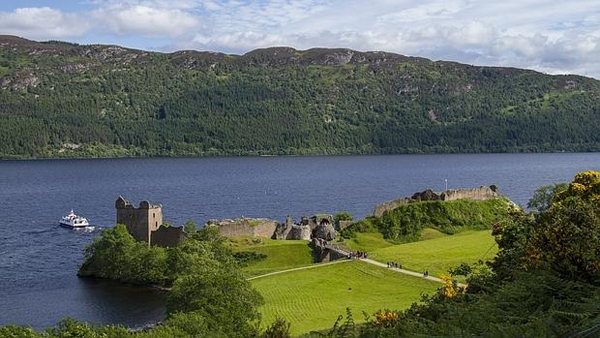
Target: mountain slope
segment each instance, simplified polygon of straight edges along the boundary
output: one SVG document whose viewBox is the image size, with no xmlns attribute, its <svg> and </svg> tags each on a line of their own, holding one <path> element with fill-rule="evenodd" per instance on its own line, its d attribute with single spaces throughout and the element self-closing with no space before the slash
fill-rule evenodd
<svg viewBox="0 0 600 338">
<path fill-rule="evenodd" d="M 546 151 L 600 151 L 600 81 L 575 75 L 553 76 L 522 69 L 472 66 L 451 62 L 439 62 L 382 52 L 360 52 L 344 49 L 312 49 L 303 51 L 282 47 L 259 49 L 240 56 L 209 52 L 183 51 L 168 54 L 101 45 L 80 45 L 62 42 L 36 42 L 10 36 L 0 36 L 0 158 L 185 155 L 299 154 Z"/>
</svg>

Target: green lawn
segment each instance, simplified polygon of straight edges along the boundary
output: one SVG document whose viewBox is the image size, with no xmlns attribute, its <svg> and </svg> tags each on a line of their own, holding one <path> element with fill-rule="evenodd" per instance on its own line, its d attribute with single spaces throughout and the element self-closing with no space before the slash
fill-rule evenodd
<svg viewBox="0 0 600 338">
<path fill-rule="evenodd" d="M 335 244 L 344 246 L 354 251 L 364 251 L 371 252 L 380 249 L 397 245 L 396 243 L 390 242 L 383 238 L 383 234 L 378 232 L 374 233 L 355 233 L 355 237 L 350 239 L 346 239 L 343 243 L 339 242 Z M 429 228 L 426 228 L 421 231 L 420 240 L 423 241 L 449 236 L 437 230 Z"/>
<path fill-rule="evenodd" d="M 454 235 L 450 235 L 427 240 L 404 244 L 387 246 L 380 249 L 369 251 L 369 257 L 381 262 L 394 261 L 402 264 L 403 268 L 416 271 L 429 271 L 430 275 L 438 276 L 442 274 L 446 274 L 448 269 L 459 265 L 462 263 L 473 263 L 481 259 L 485 260 L 494 257 L 497 251 L 497 247 L 493 237 L 490 231 L 468 231 Z"/>
<path fill-rule="evenodd" d="M 264 296 L 265 304 L 261 309 L 263 316 L 263 326 L 272 322 L 279 316 L 291 322 L 291 330 L 294 335 L 306 333 L 312 330 L 320 330 L 332 327 L 338 316 L 344 314 L 347 307 L 352 309 L 357 322 L 363 320 L 362 310 L 370 314 L 380 309 L 404 309 L 414 302 L 418 302 L 421 294 L 434 292 L 440 284 L 415 277 L 409 276 L 394 272 L 359 261 L 350 261 L 321 267 L 284 273 L 252 280 L 252 285 Z"/>
<path fill-rule="evenodd" d="M 383 234 L 378 232 L 376 233 L 356 233 L 354 238 L 348 239 L 344 241 L 343 245 L 353 251 L 365 251 L 369 252 L 394 245 L 383 238 Z"/>
<path fill-rule="evenodd" d="M 257 262 L 254 262 L 243 269 L 251 276 L 260 275 L 276 271 L 289 269 L 313 264 L 313 257 L 307 241 L 295 240 L 275 240 L 264 238 L 242 237 L 230 239 L 233 251 L 253 251 L 259 253 L 266 254 L 266 258 Z"/>
</svg>

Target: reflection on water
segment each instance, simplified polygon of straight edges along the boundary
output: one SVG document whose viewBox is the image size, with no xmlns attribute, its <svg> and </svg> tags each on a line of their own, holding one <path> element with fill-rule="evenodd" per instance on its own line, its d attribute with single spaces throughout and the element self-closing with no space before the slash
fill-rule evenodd
<svg viewBox="0 0 600 338">
<path fill-rule="evenodd" d="M 3 298 L 3 312 L 1 317 L 4 324 L 31 325 L 38 329 L 54 325 L 62 318 L 69 317 L 88 322 L 121 324 L 130 327 L 139 327 L 159 321 L 164 317 L 164 293 L 155 289 L 123 285 L 118 283 L 104 280 L 84 278 L 67 278 L 68 284 L 62 284 L 63 281 L 49 281 L 54 287 L 8 295 Z"/>
<path fill-rule="evenodd" d="M 119 323 L 131 327 L 140 327 L 161 320 L 164 315 L 164 304 L 165 292 L 151 288 L 128 286 L 110 281 L 86 278 L 80 278 L 79 281 L 82 291 L 82 303 L 86 304 L 90 304 L 90 318 L 98 318 L 100 322 L 111 323 Z"/>
</svg>

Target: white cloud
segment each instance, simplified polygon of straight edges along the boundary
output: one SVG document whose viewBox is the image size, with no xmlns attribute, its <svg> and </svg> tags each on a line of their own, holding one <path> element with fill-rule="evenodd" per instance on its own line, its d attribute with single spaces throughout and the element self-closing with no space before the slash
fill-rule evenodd
<svg viewBox="0 0 600 338">
<path fill-rule="evenodd" d="M 138 33 L 150 36 L 178 36 L 189 34 L 191 30 L 198 28 L 200 23 L 198 18 L 180 9 L 171 9 L 151 7 L 144 5 L 121 5 L 112 6 L 94 11 L 93 15 L 99 27 L 104 26 L 110 31 L 117 34 L 133 34 Z"/>
<path fill-rule="evenodd" d="M 431 20 L 448 19 L 452 17 L 469 6 L 469 1 L 451 0 L 448 1 L 440 2 L 426 2 L 416 6 L 402 9 L 402 10 L 396 12 L 385 14 L 376 19 L 381 23 L 407 23 L 426 20 Z"/>
<path fill-rule="evenodd" d="M 176 47 L 243 53 L 255 48 L 286 45 L 301 49 L 316 47 L 343 47 L 361 50 L 383 50 L 405 54 L 474 64 L 510 66 L 532 68 L 547 72 L 571 72 L 600 77 L 600 2 L 596 0 L 573 0 L 566 2 L 539 0 L 508 0 L 500 1 L 478 0 L 183 0 L 88 0 L 92 10 L 68 13 L 49 8 L 21 9 L 8 13 L 0 13 L 0 30 L 36 38 L 76 36 L 88 33 L 87 41 L 93 40 L 93 35 L 113 36 L 117 44 L 121 39 L 141 41 L 139 47 L 156 45 L 155 41 L 166 40 L 170 50 Z M 34 18 L 37 10 L 41 19 Z"/>
<path fill-rule="evenodd" d="M 87 32 L 90 26 L 80 15 L 74 14 L 66 14 L 61 11 L 47 7 L 35 7 L 31 8 L 18 8 L 11 12 L 0 12 L 0 32 L 3 34 L 11 34 L 36 39 L 45 39 L 62 38 L 80 36 Z"/>
</svg>

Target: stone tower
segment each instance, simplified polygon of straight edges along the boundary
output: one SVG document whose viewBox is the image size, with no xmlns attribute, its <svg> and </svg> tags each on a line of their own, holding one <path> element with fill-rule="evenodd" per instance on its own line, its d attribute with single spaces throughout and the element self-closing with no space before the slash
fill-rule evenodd
<svg viewBox="0 0 600 338">
<path fill-rule="evenodd" d="M 146 201 L 141 201 L 138 208 L 134 207 L 130 202 L 119 196 L 115 203 L 117 211 L 116 223 L 125 225 L 129 233 L 138 241 L 142 241 L 151 244 L 151 233 L 159 229 L 163 222 L 162 213 L 162 208 L 161 204 L 153 205 Z"/>
</svg>

